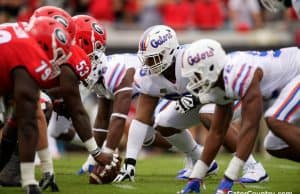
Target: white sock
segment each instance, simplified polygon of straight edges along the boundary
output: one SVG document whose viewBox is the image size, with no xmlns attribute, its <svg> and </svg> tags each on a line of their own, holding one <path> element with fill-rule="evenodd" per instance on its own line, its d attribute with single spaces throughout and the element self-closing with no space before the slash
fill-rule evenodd
<svg viewBox="0 0 300 194">
<path fill-rule="evenodd" d="M 234 181 L 238 179 L 240 172 L 243 167 L 245 163 L 245 162 L 236 156 L 234 156 L 230 162 L 224 174 L 226 176 L 229 178 Z"/>
<path fill-rule="evenodd" d="M 178 150 L 182 151 L 183 152 L 188 156 L 186 157 L 191 157 L 193 161 L 199 160 L 203 149 L 203 146 L 197 144 L 193 137 L 192 136 L 189 130 L 183 130 L 182 132 L 178 133 L 175 134 L 168 137 L 165 137 L 168 141 L 170 143 L 178 148 Z"/>
<path fill-rule="evenodd" d="M 21 179 L 22 187 L 25 187 L 32 184 L 36 185 L 38 184 L 36 180 L 35 179 L 35 170 L 34 163 L 32 162 L 21 162 L 20 165 L 21 175 Z"/>
<path fill-rule="evenodd" d="M 136 120 L 133 120 L 129 128 L 128 138 L 126 150 L 126 158 L 138 159 L 137 158 L 138 154 L 141 149 L 149 127 L 150 128 L 152 127 Z"/>
<path fill-rule="evenodd" d="M 47 148 L 37 151 L 37 153 L 40 159 L 41 167 L 43 173 L 49 172 L 51 174 L 55 173 L 54 172 L 52 157 L 50 152 L 48 148 L 47 146 Z"/>
</svg>

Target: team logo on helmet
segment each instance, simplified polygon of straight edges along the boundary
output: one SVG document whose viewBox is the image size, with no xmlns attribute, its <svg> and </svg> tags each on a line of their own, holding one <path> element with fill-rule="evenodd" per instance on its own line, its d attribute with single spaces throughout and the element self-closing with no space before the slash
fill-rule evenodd
<svg viewBox="0 0 300 194">
<path fill-rule="evenodd" d="M 199 61 L 204 60 L 210 57 L 214 56 L 214 49 L 209 47 L 209 50 L 207 50 L 201 53 L 196 53 L 196 55 L 194 56 L 188 56 L 187 61 L 188 59 L 188 64 L 192 65 L 191 66 L 195 64 L 196 63 L 201 62 Z"/>
<path fill-rule="evenodd" d="M 61 43 L 66 44 L 67 42 L 67 38 L 64 32 L 60 29 L 56 29 L 55 31 L 55 35 L 56 39 L 60 41 Z"/>
<path fill-rule="evenodd" d="M 152 47 L 155 48 L 156 48 L 161 45 L 164 44 L 164 43 L 172 38 L 172 34 L 170 32 L 162 36 L 159 36 L 158 39 L 154 39 L 150 41 L 152 42 L 150 42 Z"/>
<path fill-rule="evenodd" d="M 68 22 L 67 21 L 64 17 L 57 15 L 53 17 L 54 19 L 60 23 L 65 27 L 67 28 L 68 26 Z"/>
<path fill-rule="evenodd" d="M 95 23 L 92 23 L 92 26 L 95 31 L 102 35 L 105 33 L 103 31 L 99 24 Z"/>
</svg>

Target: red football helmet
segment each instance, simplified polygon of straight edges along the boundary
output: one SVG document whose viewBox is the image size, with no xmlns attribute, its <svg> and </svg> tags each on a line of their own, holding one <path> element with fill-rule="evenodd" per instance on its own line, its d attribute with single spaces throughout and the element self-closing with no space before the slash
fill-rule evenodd
<svg viewBox="0 0 300 194">
<path fill-rule="evenodd" d="M 54 19 L 49 17 L 37 17 L 39 18 L 32 19 L 26 28 L 26 32 L 27 31 L 31 37 L 33 37 L 45 52 L 47 55 L 53 67 L 53 73 L 52 78 L 56 77 L 60 72 L 60 68 L 59 66 L 68 60 L 71 54 L 70 51 L 70 47 L 72 43 L 72 40 L 69 34 L 65 29 L 62 24 L 58 22 Z"/>
<path fill-rule="evenodd" d="M 32 16 L 31 15 L 31 19 L 42 16 L 48 16 L 53 18 L 61 23 L 66 29 L 69 33 L 72 39 L 74 38 L 76 29 L 75 30 L 75 25 L 70 14 L 63 10 L 63 9 L 53 6 L 44 6 L 35 10 Z"/>
<path fill-rule="evenodd" d="M 99 23 L 96 19 L 90 16 L 86 15 L 79 15 L 72 17 L 72 18 L 75 24 L 76 32 L 75 36 L 76 44 L 80 46 L 88 55 L 90 55 L 95 51 L 100 50 L 103 52 L 105 51 L 106 43 L 106 31 L 103 25 Z"/>
</svg>

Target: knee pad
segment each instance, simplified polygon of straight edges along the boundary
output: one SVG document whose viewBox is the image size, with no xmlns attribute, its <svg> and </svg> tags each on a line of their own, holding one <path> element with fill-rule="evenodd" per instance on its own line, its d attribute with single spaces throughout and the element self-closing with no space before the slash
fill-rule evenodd
<svg viewBox="0 0 300 194">
<path fill-rule="evenodd" d="M 281 139 L 275 135 L 270 131 L 269 131 L 264 140 L 264 147 L 268 150 L 279 150 L 289 147 L 288 144 Z"/>
<path fill-rule="evenodd" d="M 145 147 L 149 147 L 148 146 L 152 145 L 155 140 L 156 137 L 154 128 L 150 128 L 152 129 L 148 129 L 146 135 L 145 139 L 143 143 L 144 148 Z"/>
</svg>

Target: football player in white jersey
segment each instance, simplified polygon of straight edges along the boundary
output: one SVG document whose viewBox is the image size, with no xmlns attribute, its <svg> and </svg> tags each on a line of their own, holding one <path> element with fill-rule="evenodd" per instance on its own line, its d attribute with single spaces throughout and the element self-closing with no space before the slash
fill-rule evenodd
<svg viewBox="0 0 300 194">
<path fill-rule="evenodd" d="M 132 121 L 129 130 L 127 146 L 125 163 L 120 174 L 115 180 L 115 182 L 120 182 L 126 179 L 134 180 L 135 167 L 137 156 L 145 139 L 151 139 L 152 135 L 153 127 L 157 130 L 173 145 L 183 152 L 195 162 L 200 155 L 203 148 L 197 144 L 188 130 L 186 129 L 201 122 L 209 124 L 209 117 L 213 110 L 213 105 L 207 105 L 202 108 L 202 105 L 196 105 L 189 111 L 183 114 L 176 111 L 176 100 L 177 100 L 189 94 L 185 86 L 189 80 L 181 76 L 182 55 L 185 51 L 185 47 L 179 45 L 174 30 L 167 26 L 162 25 L 159 25 L 148 28 L 143 34 L 140 40 L 138 53 L 144 66 L 135 72 L 134 83 L 140 94 L 137 101 L 135 118 Z M 160 98 L 169 99 L 170 101 L 163 111 L 154 117 L 154 112 Z M 235 139 L 234 135 L 228 135 L 228 142 L 233 143 L 228 146 L 234 153 L 235 149 Z M 214 172 L 217 168 L 217 164 L 212 162 L 209 172 Z M 255 161 L 252 156 L 250 160 Z M 201 114 L 199 118 L 199 110 Z"/>
<path fill-rule="evenodd" d="M 258 131 L 261 117 L 264 115 L 267 124 L 272 133 L 269 137 L 267 148 L 272 149 L 278 149 L 278 151 L 293 154 L 285 157 L 299 162 L 300 148 L 299 138 L 300 134 L 299 122 L 300 118 L 300 50 L 296 47 L 285 48 L 275 51 L 253 52 L 235 52 L 227 56 L 219 42 L 209 39 L 202 39 L 191 44 L 184 54 L 183 59 L 182 74 L 190 79 L 187 88 L 192 94 L 198 97 L 201 103 L 216 103 L 215 113 L 202 156 L 197 162 L 190 177 L 190 181 L 180 193 L 199 192 L 200 184 L 203 179 L 210 164 L 216 155 L 222 143 L 232 117 L 233 112 L 232 107 L 233 101 L 240 100 L 242 105 L 241 112 L 241 128 L 235 156 L 231 160 L 224 174 L 224 178 L 220 184 L 216 192 L 218 194 L 231 193 L 234 181 L 238 179 L 239 173 L 252 150 Z M 275 98 L 274 103 L 266 107 L 266 112 L 263 108 L 264 101 L 269 101 Z"/>
<path fill-rule="evenodd" d="M 132 88 L 133 78 L 136 69 L 140 62 L 137 56 L 133 54 L 118 54 L 106 56 L 104 53 L 94 53 L 94 55 L 98 54 L 97 60 L 93 60 L 97 68 L 93 71 L 94 73 L 90 75 L 89 88 L 97 94 L 99 98 L 98 106 L 98 110 L 94 125 L 93 132 L 97 141 L 98 146 L 102 146 L 102 151 L 101 158 L 103 162 L 109 163 L 112 158 L 112 155 L 118 147 L 123 134 L 125 124 L 131 103 L 133 92 Z M 88 160 L 82 167 L 78 173 L 81 174 L 86 171 L 90 170 L 91 166 L 95 164 L 92 157 L 89 156 Z"/>
<path fill-rule="evenodd" d="M 277 12 L 281 10 L 286 8 L 293 7 L 299 19 L 300 17 L 300 1 L 298 0 L 261 0 L 261 2 L 266 9 L 272 12 Z"/>
</svg>

